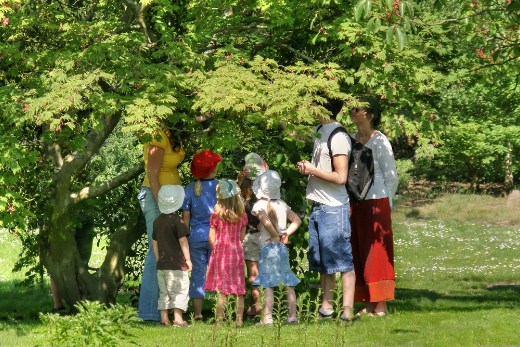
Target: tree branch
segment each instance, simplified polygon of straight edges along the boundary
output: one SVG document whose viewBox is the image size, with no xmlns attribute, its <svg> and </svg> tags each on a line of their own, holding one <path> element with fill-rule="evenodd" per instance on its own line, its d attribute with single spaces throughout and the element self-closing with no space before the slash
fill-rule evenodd
<svg viewBox="0 0 520 347">
<path fill-rule="evenodd" d="M 55 168 L 55 172 L 56 172 L 60 171 L 63 165 L 63 158 L 61 154 L 59 145 L 54 143 L 51 143 L 47 141 L 44 141 L 43 144 L 45 154 L 48 158 L 52 158 L 54 160 Z M 50 130 L 50 126 L 47 124 L 43 124 L 42 127 L 43 132 L 51 131 Z"/>
<path fill-rule="evenodd" d="M 496 12 L 498 11 L 503 12 L 507 11 L 504 9 L 490 9 L 486 10 L 483 10 L 479 12 L 465 17 L 450 19 L 445 19 L 437 23 L 426 23 L 413 20 L 409 21 L 420 25 L 432 26 L 441 25 L 445 23 L 450 22 L 458 21 L 481 15 L 482 14 L 486 12 Z"/>
<path fill-rule="evenodd" d="M 73 193 L 68 196 L 70 200 L 74 205 L 84 200 L 89 199 L 95 198 L 102 195 L 111 190 L 135 178 L 141 174 L 144 170 L 144 162 L 141 162 L 125 172 L 99 185 L 92 187 L 86 187 L 82 189 L 79 193 Z"/>
<path fill-rule="evenodd" d="M 470 70 L 471 72 L 478 71 L 481 69 L 488 67 L 494 66 L 498 66 L 503 65 L 509 63 L 509 62 L 514 60 L 520 58 L 520 56 L 517 56 L 510 58 L 499 63 L 493 63 L 484 65 L 476 68 L 472 70 Z"/>
<path fill-rule="evenodd" d="M 238 48 L 245 48 L 253 46 L 259 47 L 266 46 L 277 46 L 285 48 L 289 50 L 304 59 L 312 63 L 318 63 L 318 61 L 295 49 L 288 45 L 284 43 L 277 42 L 271 41 L 264 41 L 260 42 L 258 41 L 256 42 L 252 42 L 251 44 L 247 44 L 233 45 L 233 47 Z M 224 47 L 228 46 L 228 44 L 219 44 L 215 45 L 209 46 L 199 49 L 198 53 L 204 53 L 204 52 Z"/>
</svg>

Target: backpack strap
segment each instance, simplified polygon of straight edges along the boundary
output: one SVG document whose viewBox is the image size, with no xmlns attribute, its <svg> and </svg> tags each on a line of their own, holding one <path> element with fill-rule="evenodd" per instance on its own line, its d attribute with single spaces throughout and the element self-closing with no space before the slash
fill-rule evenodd
<svg viewBox="0 0 520 347">
<path fill-rule="evenodd" d="M 355 141 L 343 126 L 339 126 L 332 131 L 329 137 L 327 142 L 327 146 L 329 151 L 329 155 L 331 162 L 331 164 L 332 172 L 336 171 L 335 170 L 333 162 L 332 152 L 331 147 L 332 137 L 338 133 L 343 133 L 347 134 L 349 138 L 350 138 L 352 143 Z"/>
</svg>

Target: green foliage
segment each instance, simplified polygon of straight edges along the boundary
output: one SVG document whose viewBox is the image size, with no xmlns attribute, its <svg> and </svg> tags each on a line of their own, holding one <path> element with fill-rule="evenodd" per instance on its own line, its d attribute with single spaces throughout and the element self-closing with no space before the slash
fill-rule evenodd
<svg viewBox="0 0 520 347">
<path fill-rule="evenodd" d="M 119 346 L 123 344 L 137 344 L 133 339 L 136 337 L 128 333 L 128 329 L 136 324 L 139 320 L 136 316 L 136 311 L 132 307 L 117 304 L 107 308 L 103 305 L 96 302 L 83 301 L 76 304 L 79 314 L 72 316 L 61 316 L 57 314 L 40 314 L 40 319 L 47 329 L 42 339 L 46 345 L 69 346 L 88 346 L 92 345 L 111 346 Z"/>
<path fill-rule="evenodd" d="M 411 171 L 413 170 L 414 166 L 412 161 L 408 159 L 399 159 L 397 160 L 396 161 L 396 165 L 398 176 L 398 184 L 401 189 L 408 187 L 409 184 L 412 178 L 412 174 Z"/>
</svg>

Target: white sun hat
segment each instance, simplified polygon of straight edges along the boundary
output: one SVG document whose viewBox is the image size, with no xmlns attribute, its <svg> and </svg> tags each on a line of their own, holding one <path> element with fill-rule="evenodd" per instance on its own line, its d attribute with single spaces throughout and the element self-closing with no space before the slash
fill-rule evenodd
<svg viewBox="0 0 520 347">
<path fill-rule="evenodd" d="M 178 210 L 182 205 L 184 200 L 185 194 L 184 189 L 179 185 L 163 185 L 160 189 L 158 195 L 158 206 L 161 213 L 165 214 L 169 214 L 174 212 Z"/>
<path fill-rule="evenodd" d="M 237 195 L 240 193 L 240 189 L 235 181 L 230 179 L 223 179 L 219 181 L 219 182 L 216 189 L 216 197 L 219 199 L 224 199 L 232 197 Z"/>
<path fill-rule="evenodd" d="M 276 171 L 271 170 L 267 170 L 262 174 L 254 181 L 252 189 L 257 198 L 260 199 L 264 198 L 271 199 L 280 199 L 280 193 L 281 179 L 279 175 Z"/>
</svg>

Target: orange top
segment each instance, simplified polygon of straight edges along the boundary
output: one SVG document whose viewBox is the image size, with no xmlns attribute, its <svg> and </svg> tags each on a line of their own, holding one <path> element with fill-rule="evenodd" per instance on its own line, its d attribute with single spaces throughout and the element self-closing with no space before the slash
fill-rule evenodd
<svg viewBox="0 0 520 347">
<path fill-rule="evenodd" d="M 148 152 L 150 144 L 164 149 L 165 151 L 159 174 L 159 182 L 161 185 L 180 185 L 181 181 L 177 167 L 183 160 L 185 156 L 185 152 L 182 148 L 178 151 L 174 152 L 167 136 L 163 130 L 160 130 L 159 133 L 161 137 L 160 141 L 153 139 L 151 143 L 144 145 L 143 152 L 145 167 L 145 173 L 147 172 L 148 164 Z M 142 186 L 146 187 L 150 187 L 148 176 L 146 173 Z"/>
</svg>

